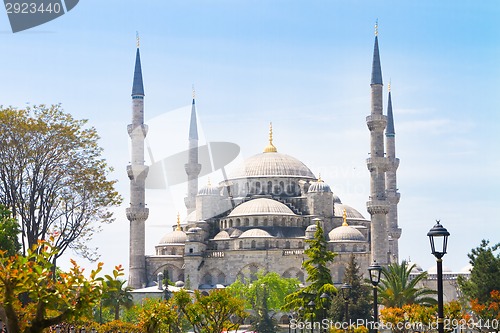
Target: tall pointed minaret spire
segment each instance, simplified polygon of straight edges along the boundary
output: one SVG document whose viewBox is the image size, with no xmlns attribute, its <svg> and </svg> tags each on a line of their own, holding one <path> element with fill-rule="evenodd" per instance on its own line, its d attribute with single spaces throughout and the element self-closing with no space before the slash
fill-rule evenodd
<svg viewBox="0 0 500 333">
<path fill-rule="evenodd" d="M 137 36 L 137 48 L 134 74 L 132 90 L 132 123 L 128 125 L 128 133 L 131 139 L 131 164 L 127 166 L 127 171 L 130 182 L 130 207 L 126 209 L 127 218 L 130 222 L 130 247 L 129 274 L 128 285 L 135 289 L 145 287 L 147 282 L 146 274 L 145 253 L 145 221 L 147 220 L 149 211 L 145 203 L 145 182 L 148 172 L 148 166 L 144 165 L 144 142 L 148 129 L 144 122 L 144 92 L 139 47 L 139 39 Z"/>
<path fill-rule="evenodd" d="M 388 168 L 386 174 L 386 193 L 389 204 L 389 210 L 387 216 L 388 231 L 390 238 L 389 246 L 390 258 L 391 262 L 399 262 L 399 250 L 398 241 L 401 235 L 401 228 L 398 227 L 398 212 L 397 208 L 400 198 L 400 194 L 397 187 L 397 178 L 396 174 L 399 164 L 399 160 L 396 156 L 395 141 L 395 133 L 390 83 L 389 85 L 388 90 L 387 122 L 387 126 L 385 134 L 386 138 L 386 157 L 388 161 Z"/>
<path fill-rule="evenodd" d="M 185 170 L 188 177 L 188 193 L 184 200 L 187 210 L 187 215 L 196 210 L 196 196 L 198 192 L 198 177 L 200 173 L 202 165 L 198 163 L 198 140 L 197 121 L 195 99 L 195 91 L 193 86 L 191 115 L 189 131 L 189 144 L 188 161 L 185 165 Z"/>
<path fill-rule="evenodd" d="M 389 263 L 389 256 L 388 235 L 386 218 L 389 208 L 386 198 L 385 173 L 387 169 L 387 161 L 384 155 L 384 132 L 387 122 L 386 116 L 383 113 L 383 86 L 378 43 L 378 21 L 375 27 L 375 40 L 372 67 L 371 84 L 371 112 L 367 119 L 367 125 L 370 131 L 371 142 L 370 145 L 370 158 L 367 159 L 367 167 L 370 172 L 371 182 L 370 198 L 367 204 L 367 209 L 371 216 L 371 252 L 372 260 L 376 260 L 380 265 L 385 266 Z"/>
</svg>

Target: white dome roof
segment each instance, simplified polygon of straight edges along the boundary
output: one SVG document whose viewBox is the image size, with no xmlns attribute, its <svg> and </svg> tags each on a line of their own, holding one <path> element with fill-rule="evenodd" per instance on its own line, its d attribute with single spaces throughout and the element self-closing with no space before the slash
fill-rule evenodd
<svg viewBox="0 0 500 333">
<path fill-rule="evenodd" d="M 230 239 L 229 233 L 228 232 L 223 230 L 224 231 L 220 231 L 214 238 L 214 240 Z"/>
<path fill-rule="evenodd" d="M 315 224 L 311 224 L 313 225 L 309 225 L 306 229 L 306 232 L 316 232 L 317 230 L 317 225 Z"/>
<path fill-rule="evenodd" d="M 267 232 L 261 229 L 255 228 L 253 229 L 251 229 L 244 232 L 238 237 L 240 238 L 267 238 L 274 237 Z"/>
<path fill-rule="evenodd" d="M 328 236 L 330 241 L 333 242 L 359 241 L 365 241 L 365 238 L 362 233 L 358 230 L 350 226 L 343 226 L 345 225 L 338 227 L 329 232 Z"/>
<path fill-rule="evenodd" d="M 316 181 L 311 183 L 311 184 L 308 189 L 308 193 L 317 193 L 332 192 L 330 186 L 320 179 L 319 179 Z"/>
<path fill-rule="evenodd" d="M 347 219 L 365 220 L 365 219 L 361 213 L 360 213 L 355 209 L 347 205 L 339 203 L 334 204 L 334 215 L 337 217 L 341 217 L 343 216 L 344 208 L 345 210 L 347 215 Z"/>
<path fill-rule="evenodd" d="M 433 265 L 435 266 L 432 266 L 427 270 L 428 274 L 437 274 L 437 265 Z M 452 271 L 449 267 L 445 266 L 442 267 L 442 272 L 445 273 L 451 273 Z"/>
<path fill-rule="evenodd" d="M 229 178 L 233 179 L 255 177 L 291 177 L 311 179 L 317 179 L 307 166 L 297 159 L 288 155 L 275 152 L 266 152 L 249 157 L 243 164 L 243 165 L 233 171 Z"/>
<path fill-rule="evenodd" d="M 291 209 L 284 204 L 275 200 L 270 199 L 266 198 L 259 198 L 244 202 L 233 209 L 231 213 L 227 216 L 230 217 L 240 216 L 255 215 L 295 215 Z"/>
<path fill-rule="evenodd" d="M 201 196 L 220 196 L 220 192 L 218 188 L 213 186 L 209 183 L 209 184 L 203 187 L 198 191 L 198 195 Z"/>
<path fill-rule="evenodd" d="M 160 240 L 159 244 L 182 244 L 186 242 L 187 237 L 185 232 L 180 230 L 176 230 L 172 232 L 167 234 Z"/>
</svg>

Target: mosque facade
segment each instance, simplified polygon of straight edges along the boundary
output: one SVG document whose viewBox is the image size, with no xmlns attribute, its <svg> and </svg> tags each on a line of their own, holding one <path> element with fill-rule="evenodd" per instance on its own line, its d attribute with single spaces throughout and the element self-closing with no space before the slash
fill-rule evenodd
<svg viewBox="0 0 500 333">
<path fill-rule="evenodd" d="M 179 216 L 175 228 L 160 239 L 151 255 L 145 255 L 145 224 L 149 214 L 146 206 L 145 183 L 149 168 L 144 163 L 144 142 L 148 129 L 144 122 L 144 93 L 139 48 L 137 50 L 132 95 L 132 124 L 127 127 L 132 143 L 132 161 L 127 169 L 130 180 L 131 202 L 126 214 L 130 224 L 130 253 L 129 286 L 136 289 L 155 284 L 159 273 L 166 274 L 172 282 L 181 281 L 191 289 L 208 289 L 231 284 L 239 278 L 252 280 L 258 272 L 276 272 L 285 278 L 296 278 L 305 283 L 306 276 L 302 266 L 308 244 L 305 240 L 313 238 L 318 224 L 323 228 L 329 249 L 339 254 L 329 266 L 334 283 L 342 284 L 346 265 L 353 254 L 363 273 L 374 260 L 383 266 L 398 260 L 398 240 L 402 232 L 398 226 L 397 207 L 399 200 L 396 172 L 400 161 L 396 156 L 394 124 L 390 91 L 386 113 L 383 108 L 383 87 L 377 34 L 375 35 L 371 82 L 371 109 L 365 120 L 371 137 L 367 146 L 370 150 L 367 166 L 370 173 L 370 189 L 366 210 L 371 217 L 367 218 L 356 209 L 343 202 L 324 181 L 299 160 L 282 152 L 274 145 L 271 125 L 267 144 L 261 152 L 245 160 L 243 164 L 218 184 L 197 184 L 201 166 L 198 161 L 198 138 L 195 101 L 193 97 L 188 143 L 189 155 L 184 168 L 188 177 L 186 204 L 188 216 L 182 223 Z"/>
</svg>

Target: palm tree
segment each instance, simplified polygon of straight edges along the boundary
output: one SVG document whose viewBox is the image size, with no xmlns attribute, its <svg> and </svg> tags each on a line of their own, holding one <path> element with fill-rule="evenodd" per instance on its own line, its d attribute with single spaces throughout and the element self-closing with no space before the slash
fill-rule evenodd
<svg viewBox="0 0 500 333">
<path fill-rule="evenodd" d="M 107 290 L 103 295 L 103 299 L 102 306 L 108 307 L 112 309 L 114 313 L 114 319 L 118 321 L 120 314 L 120 308 L 124 307 L 128 309 L 133 306 L 133 300 L 132 296 L 130 292 L 132 288 L 128 286 L 125 286 L 126 280 L 121 280 L 116 279 L 114 280 L 107 280 Z"/>
<path fill-rule="evenodd" d="M 432 305 L 437 304 L 437 300 L 431 296 L 438 294 L 436 291 L 425 287 L 417 287 L 418 283 L 427 278 L 427 272 L 423 272 L 410 278 L 410 274 L 416 266 L 414 263 L 410 267 L 406 261 L 403 260 L 401 264 L 395 263 L 390 264 L 387 268 L 383 267 L 382 274 L 383 276 L 378 287 L 379 297 L 379 303 L 387 307 L 401 307 L 406 304 Z"/>
</svg>

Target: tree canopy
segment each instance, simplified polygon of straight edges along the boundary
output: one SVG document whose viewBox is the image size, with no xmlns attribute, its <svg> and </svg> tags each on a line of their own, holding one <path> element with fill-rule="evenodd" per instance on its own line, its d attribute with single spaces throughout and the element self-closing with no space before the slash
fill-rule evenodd
<svg viewBox="0 0 500 333">
<path fill-rule="evenodd" d="M 415 263 L 409 267 L 407 262 L 403 260 L 401 264 L 397 263 L 391 263 L 389 266 L 382 269 L 382 277 L 378 286 L 379 296 L 379 302 L 386 307 L 396 307 L 400 308 L 404 305 L 409 304 L 433 305 L 438 302 L 432 296 L 438 293 L 434 290 L 423 287 L 417 287 L 418 283 L 427 278 L 427 272 L 423 272 L 415 276 L 410 279 L 410 274 L 415 267 Z"/>
<path fill-rule="evenodd" d="M 325 293 L 332 297 L 337 291 L 333 283 L 330 271 L 328 264 L 333 261 L 336 255 L 334 252 L 328 250 L 324 233 L 319 221 L 316 224 L 316 230 L 313 238 L 304 240 L 309 246 L 304 252 L 307 256 L 302 265 L 307 273 L 306 281 L 308 285 L 285 297 L 285 304 L 282 309 L 289 310 L 298 310 L 302 307 L 304 311 L 309 312 L 309 317 L 314 320 L 320 316 L 327 304 L 323 303 L 328 301 L 320 296 Z M 312 301 L 314 305 L 312 309 L 309 305 Z"/>
<path fill-rule="evenodd" d="M 98 144 L 99 137 L 94 127 L 86 127 L 87 120 L 76 120 L 69 114 L 64 112 L 60 105 L 45 106 L 40 105 L 21 109 L 0 107 L 0 160 L 8 163 L 0 163 L 0 203 L 6 206 L 20 222 L 22 234 L 22 249 L 23 255 L 40 240 L 45 240 L 54 235 L 54 245 L 59 251 L 55 254 L 56 258 L 69 248 L 88 259 L 95 260 L 98 254 L 86 244 L 100 226 L 94 222 L 109 222 L 113 220 L 109 208 L 120 203 L 121 198 L 114 188 L 115 181 L 107 179 L 110 169 L 101 155 L 102 149 Z"/>
<path fill-rule="evenodd" d="M 21 246 L 18 239 L 18 235 L 20 231 L 19 226 L 16 220 L 12 218 L 11 213 L 5 206 L 0 204 L 0 251 L 6 251 L 6 255 L 10 256 L 14 255 L 20 250 Z"/>
<path fill-rule="evenodd" d="M 2 321 L 7 324 L 8 333 L 41 333 L 44 329 L 67 320 L 77 320 L 86 316 L 90 316 L 92 308 L 100 300 L 104 282 L 103 278 L 98 278 L 97 274 L 101 271 L 102 263 L 98 264 L 96 269 L 91 272 L 89 277 L 84 276 L 83 271 L 73 260 L 73 266 L 69 272 L 53 275 L 53 266 L 50 260 L 56 250 L 47 242 L 41 242 L 37 245 L 28 250 L 27 256 L 18 255 L 10 256 L 0 255 L 0 305 Z"/>
<path fill-rule="evenodd" d="M 500 292 L 500 242 L 492 246 L 489 246 L 489 241 L 483 240 L 479 246 L 471 251 L 468 255 L 472 268 L 469 280 L 459 276 L 459 285 L 464 295 L 471 299 L 476 299 L 481 303 L 488 302 L 491 298 L 491 292 L 495 290 Z"/>
</svg>

